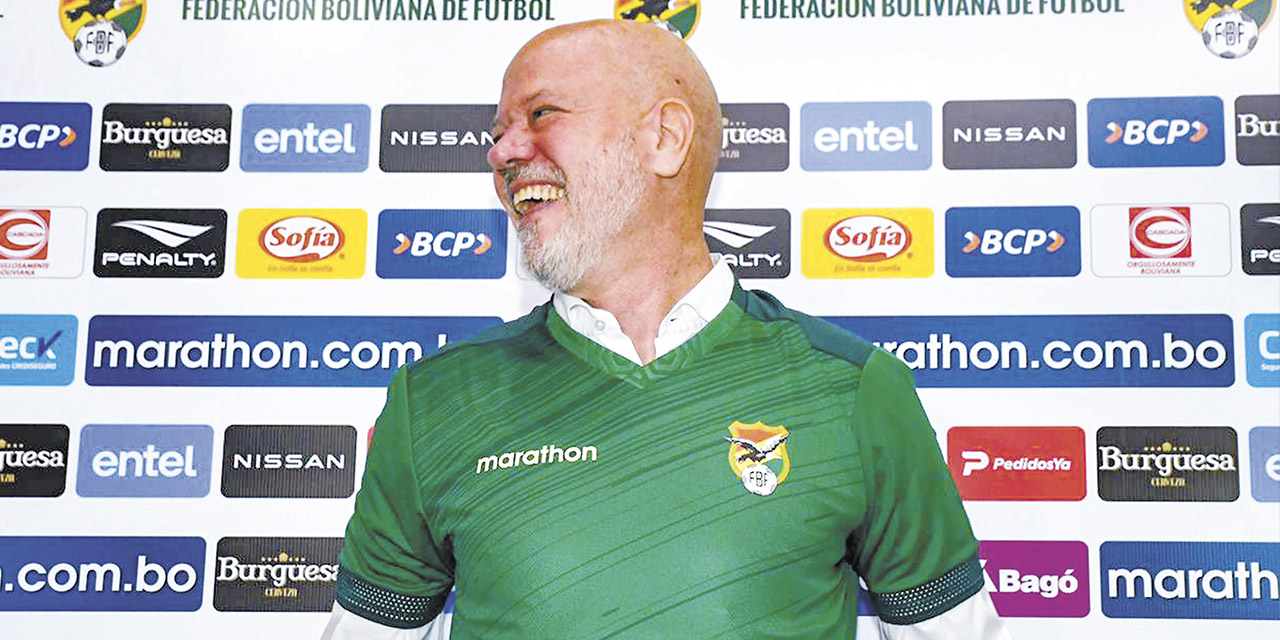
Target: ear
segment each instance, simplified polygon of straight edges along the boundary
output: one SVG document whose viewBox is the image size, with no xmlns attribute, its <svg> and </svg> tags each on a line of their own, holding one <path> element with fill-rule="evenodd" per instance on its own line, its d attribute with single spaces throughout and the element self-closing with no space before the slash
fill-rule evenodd
<svg viewBox="0 0 1280 640">
<path fill-rule="evenodd" d="M 688 158 L 694 135 L 695 118 L 691 108 L 685 101 L 675 98 L 670 98 L 656 104 L 652 113 L 654 127 L 651 131 L 654 135 L 650 152 L 651 169 L 660 177 L 671 178 L 678 174 Z"/>
</svg>

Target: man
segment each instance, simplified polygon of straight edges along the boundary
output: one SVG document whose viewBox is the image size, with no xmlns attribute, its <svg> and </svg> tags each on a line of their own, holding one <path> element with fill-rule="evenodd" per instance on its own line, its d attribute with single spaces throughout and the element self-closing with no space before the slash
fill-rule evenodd
<svg viewBox="0 0 1280 640">
<path fill-rule="evenodd" d="M 977 545 L 904 364 L 858 338 L 784 307 L 767 295 L 741 290 L 725 263 L 712 264 L 700 225 L 719 150 L 719 103 L 707 74 L 677 36 L 630 22 L 592 22 L 555 28 L 536 37 L 519 52 L 506 72 L 489 155 L 497 191 L 517 230 L 528 269 L 557 293 L 533 313 L 398 371 L 381 416 L 342 555 L 337 600 L 326 638 L 415 639 L 424 636 L 452 586 L 458 591 L 452 638 L 853 638 L 859 577 L 872 589 L 889 638 L 1006 638 L 983 587 Z"/>
</svg>

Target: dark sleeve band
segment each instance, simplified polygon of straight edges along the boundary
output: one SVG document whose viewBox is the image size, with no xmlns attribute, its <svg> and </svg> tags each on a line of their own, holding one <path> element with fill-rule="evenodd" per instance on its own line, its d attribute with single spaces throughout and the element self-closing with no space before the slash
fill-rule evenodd
<svg viewBox="0 0 1280 640">
<path fill-rule="evenodd" d="M 871 594 L 880 618 L 887 623 L 898 625 L 906 625 L 919 623 L 942 614 L 981 591 L 984 585 L 981 564 L 975 555 L 938 577 L 918 586 L 900 591 L 880 594 L 875 592 Z"/>
<path fill-rule="evenodd" d="M 336 586 L 336 600 L 346 610 L 376 623 L 394 628 L 409 629 L 421 627 L 435 618 L 444 607 L 448 593 L 435 596 L 409 596 L 380 588 L 363 580 L 340 566 Z"/>
</svg>

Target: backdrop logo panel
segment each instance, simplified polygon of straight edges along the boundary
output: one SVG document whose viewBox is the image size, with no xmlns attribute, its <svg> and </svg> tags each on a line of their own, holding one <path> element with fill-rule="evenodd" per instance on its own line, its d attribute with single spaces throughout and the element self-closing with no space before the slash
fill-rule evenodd
<svg viewBox="0 0 1280 640">
<path fill-rule="evenodd" d="M 801 129 L 800 156 L 802 168 L 807 171 L 912 170 L 927 170 L 932 163 L 931 106 L 926 102 L 869 102 L 865 103 L 807 103 L 801 106 Z"/>
<path fill-rule="evenodd" d="M 1246 379 L 1252 387 L 1280 387 L 1280 314 L 1251 314 L 1245 317 L 1244 328 L 1246 351 Z"/>
<path fill-rule="evenodd" d="M 384 172 L 488 173 L 492 171 L 486 160 L 486 154 L 495 142 L 491 133 L 497 105 L 423 105 L 399 104 L 385 106 L 382 111 L 380 165 Z"/>
<path fill-rule="evenodd" d="M 371 113 L 367 105 L 319 104 L 250 104 L 243 109 L 240 164 L 242 170 L 248 172 L 361 172 L 368 167 Z"/>
<path fill-rule="evenodd" d="M 72 315 L 0 315 L 0 385 L 68 385 L 73 381 L 76 357 L 77 319 Z"/>
<path fill-rule="evenodd" d="M 1250 431 L 1249 440 L 1251 455 L 1251 482 L 1253 499 L 1260 502 L 1280 502 L 1280 427 L 1255 427 Z"/>
<path fill-rule="evenodd" d="M 92 107 L 85 103 L 56 103 L 0 102 L 0 170 L 45 170 L 82 171 L 88 166 L 92 119 Z"/>
<path fill-rule="evenodd" d="M 1236 152 L 1238 162 L 1243 165 L 1280 165 L 1280 95 L 1239 96 L 1235 103 L 1236 127 Z"/>
<path fill-rule="evenodd" d="M 943 105 L 943 163 L 949 169 L 1069 168 L 1076 165 L 1076 110 L 1074 102 L 1067 100 L 1012 100 L 1008 101 L 951 101 Z"/>
<path fill-rule="evenodd" d="M 383 210 L 378 217 L 377 252 L 377 275 L 382 278 L 498 279 L 504 277 L 506 270 L 508 221 L 502 210 Z"/>
<path fill-rule="evenodd" d="M 325 387 L 385 387 L 395 369 L 435 352 L 440 347 L 501 323 L 497 317 L 275 316 L 104 316 L 90 319 L 85 376 L 87 384 L 98 386 Z M 6 335 L 4 325 L 0 323 L 0 335 Z"/>
<path fill-rule="evenodd" d="M 979 558 L 983 567 L 986 586 L 997 612 L 1003 617 L 1086 617 L 1089 612 L 1090 590 L 1088 549 L 1086 543 L 1075 541 L 980 541 L 979 546 Z"/>
<path fill-rule="evenodd" d="M 126 46 L 139 32 L 145 19 L 147 4 L 145 0 L 59 0 L 59 17 L 64 33 L 73 41 L 75 53 L 81 61 L 93 67 L 102 67 L 112 65 L 123 56 Z"/>
<path fill-rule="evenodd" d="M 90 424 L 81 429 L 77 478 L 77 493 L 83 497 L 204 497 L 209 493 L 212 464 L 213 432 L 207 425 L 98 425 Z"/>
<path fill-rule="evenodd" d="M 725 172 L 742 171 L 782 171 L 788 168 L 790 156 L 789 132 L 790 118 L 789 106 L 782 103 L 738 104 L 721 104 L 722 118 L 722 143 L 717 171 Z"/>
<path fill-rule="evenodd" d="M 1241 210 L 1242 258 L 1242 268 L 1245 273 L 1252 275 L 1280 275 L 1280 203 L 1254 203 L 1244 205 Z"/>
<path fill-rule="evenodd" d="M 1091 211 L 1092 271 L 1100 277 L 1224 276 L 1229 272 L 1232 264 L 1230 211 L 1225 204 L 1137 205 L 1097 205 Z"/>
<path fill-rule="evenodd" d="M 1184 10 L 1193 27 L 1200 32 L 1202 41 L 1209 52 L 1223 58 L 1232 59 L 1246 56 L 1255 47 L 1261 32 L 1270 21 L 1274 7 L 1273 0 L 1183 0 Z"/>
<path fill-rule="evenodd" d="M 931 276 L 934 269 L 933 215 L 931 210 L 920 208 L 897 209 L 811 209 L 803 212 L 801 249 L 802 271 L 807 278 L 906 278 Z"/>
<path fill-rule="evenodd" d="M 260 538 L 229 537 L 219 540 L 216 553 L 213 598 L 214 608 L 219 611 L 242 612 L 280 611 L 285 612 L 328 612 L 333 605 L 342 538 Z"/>
<path fill-rule="evenodd" d="M 965 500 L 1078 501 L 1086 496 L 1086 472 L 1085 439 L 1083 431 L 1077 427 L 954 427 L 947 431 L 947 461 L 961 497 Z"/>
<path fill-rule="evenodd" d="M 791 272 L 790 213 L 783 209 L 709 209 L 704 212 L 703 231 L 713 258 L 725 261 L 739 278 L 785 278 Z"/>
<path fill-rule="evenodd" d="M 221 276 L 224 268 L 227 227 L 227 213 L 222 210 L 176 209 L 104 209 L 98 213 L 94 273 L 97 277 L 215 278 Z"/>
<path fill-rule="evenodd" d="M 47 424 L 0 424 L 0 497 L 54 497 L 62 495 L 66 484 L 69 431 L 67 425 Z"/>
<path fill-rule="evenodd" d="M 38 208 L 7 208 L 0 205 L 0 278 L 76 278 L 82 273 L 87 213 L 83 209 L 72 207 Z"/>
<path fill-rule="evenodd" d="M 246 209 L 239 214 L 236 274 L 242 278 L 257 279 L 356 279 L 364 275 L 367 238 L 367 214 L 361 209 Z"/>
<path fill-rule="evenodd" d="M 946 214 L 946 271 L 950 277 L 1045 277 L 1078 275 L 1081 267 L 1081 246 L 1080 213 L 1074 206 L 1051 207 L 958 207 L 949 209 Z"/>
<path fill-rule="evenodd" d="M 338 498 L 349 497 L 354 489 L 357 431 L 351 426 L 255 426 L 233 425 L 225 433 L 223 458 L 222 492 L 225 497 Z"/>
<path fill-rule="evenodd" d="M 0 537 L 0 611 L 197 611 L 202 604 L 202 570 L 205 559 L 205 541 L 197 537 Z"/>
<path fill-rule="evenodd" d="M 1203 97 L 1092 99 L 1088 105 L 1088 144 L 1090 164 L 1095 167 L 1138 167 L 1217 166 L 1223 164 L 1225 156 L 1223 104 L 1219 97 Z"/>
<path fill-rule="evenodd" d="M 885 348 L 914 369 L 918 387 L 1230 387 L 1234 381 L 1232 320 L 1227 315 L 1063 315 L 1059 316 L 968 316 L 830 317 L 826 319 Z"/>
<path fill-rule="evenodd" d="M 1280 543 L 1220 542 L 1108 542 L 1101 543 L 1099 586 L 1103 614 L 1112 618 L 1171 618 L 1280 620 L 1280 588 L 1277 583 L 1280 566 Z"/>
<path fill-rule="evenodd" d="M 614 0 L 615 7 L 614 16 L 616 20 L 628 20 L 655 25 L 680 36 L 685 39 L 689 38 L 695 30 L 700 18 L 700 0 L 676 0 L 672 1 L 662 0 Z"/>
<path fill-rule="evenodd" d="M 1239 470 L 1236 432 L 1231 427 L 1103 427 L 1097 433 L 1098 496 L 1107 501 L 1235 501 L 1239 496 Z"/>
<path fill-rule="evenodd" d="M 99 163 L 104 171 L 184 171 L 217 172 L 224 171 L 229 163 L 232 110 L 226 104 L 109 104 L 104 108 Z"/>
</svg>

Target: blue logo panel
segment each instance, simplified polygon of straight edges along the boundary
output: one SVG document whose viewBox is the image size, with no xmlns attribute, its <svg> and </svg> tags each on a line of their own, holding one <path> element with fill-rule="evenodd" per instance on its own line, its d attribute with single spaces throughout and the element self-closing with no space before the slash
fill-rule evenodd
<svg viewBox="0 0 1280 640">
<path fill-rule="evenodd" d="M 377 273 L 380 278 L 498 279 L 506 273 L 507 217 L 501 210 L 384 210 L 379 214 L 377 241 Z"/>
<path fill-rule="evenodd" d="M 1246 346 L 1246 379 L 1252 387 L 1280 387 L 1280 314 L 1249 314 L 1244 323 Z"/>
<path fill-rule="evenodd" d="M 1252 495 L 1258 502 L 1280 502 L 1280 427 L 1255 427 L 1250 431 L 1249 440 L 1251 460 Z"/>
<path fill-rule="evenodd" d="M 85 103 L 52 103 L 0 102 L 0 170 L 53 170 L 76 171 L 84 170 L 88 164 L 90 141 L 92 133 L 92 107 Z"/>
<path fill-rule="evenodd" d="M 0 315 L 0 385 L 69 385 L 74 378 L 76 356 L 77 324 L 76 317 L 68 315 Z"/>
<path fill-rule="evenodd" d="M 195 537 L 0 537 L 0 611 L 197 611 L 201 606 L 205 540 Z"/>
<path fill-rule="evenodd" d="M 1053 207 L 998 207 L 952 208 L 946 212 L 946 272 L 952 277 L 1065 277 L 1078 275 L 1081 268 L 1081 250 L 1080 213 L 1074 206 Z"/>
<path fill-rule="evenodd" d="M 359 172 L 367 169 L 370 143 L 370 109 L 365 105 L 285 105 L 253 104 L 244 108 L 240 164 L 245 172 Z"/>
<path fill-rule="evenodd" d="M 1156 542 L 1104 542 L 1100 547 L 1100 591 L 1104 616 L 1114 618 L 1147 618 L 1280 620 L 1280 543 Z"/>
<path fill-rule="evenodd" d="M 97 386 L 334 387 L 384 387 L 397 368 L 429 355 L 448 342 L 455 342 L 502 322 L 498 317 L 211 316 L 95 316 L 90 320 L 86 362 L 86 383 Z"/>
<path fill-rule="evenodd" d="M 932 163 L 931 106 L 926 102 L 868 102 L 864 103 L 809 103 L 802 105 L 800 152 L 802 168 L 807 171 L 915 170 L 927 170 Z"/>
<path fill-rule="evenodd" d="M 213 433 L 211 427 L 203 425 L 86 425 L 81 432 L 77 492 L 82 497 L 203 497 L 209 493 L 212 463 Z"/>
<path fill-rule="evenodd" d="M 904 317 L 829 317 L 825 319 L 893 353 L 914 370 L 918 387 L 987 388 L 1058 387 L 1229 387 L 1234 381 L 1232 320 L 1225 315 L 1065 315 L 1061 316 L 926 316 Z"/>
<path fill-rule="evenodd" d="M 1089 163 L 1095 167 L 1135 167 L 1218 166 L 1223 164 L 1225 156 L 1224 106 L 1219 97 L 1178 97 L 1174 98 L 1147 98 L 1093 99 L 1088 104 L 1088 133 Z"/>
</svg>

